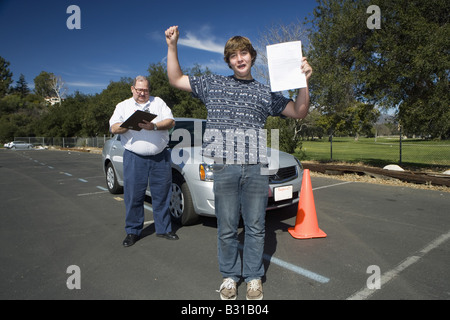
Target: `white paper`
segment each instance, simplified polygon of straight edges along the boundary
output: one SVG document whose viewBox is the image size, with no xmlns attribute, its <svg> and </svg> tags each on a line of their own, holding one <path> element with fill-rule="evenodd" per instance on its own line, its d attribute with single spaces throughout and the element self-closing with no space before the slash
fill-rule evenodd
<svg viewBox="0 0 450 320">
<path fill-rule="evenodd" d="M 305 74 L 301 71 L 302 57 L 301 41 L 295 41 L 289 42 L 266 46 L 267 53 L 268 65 L 270 79 L 271 91 L 275 92 L 301 88 L 307 87 L 306 78 Z"/>
</svg>

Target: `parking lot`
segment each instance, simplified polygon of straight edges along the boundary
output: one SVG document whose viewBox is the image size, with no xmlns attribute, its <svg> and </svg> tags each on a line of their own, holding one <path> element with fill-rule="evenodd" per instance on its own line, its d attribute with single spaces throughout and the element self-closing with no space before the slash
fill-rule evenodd
<svg viewBox="0 0 450 320">
<path fill-rule="evenodd" d="M 111 195 L 106 189 L 100 154 L 66 151 L 0 149 L 0 177 L 1 203 L 0 245 L 1 299 L 69 299 L 215 300 L 219 298 L 216 292 L 221 282 L 217 261 L 216 223 L 214 218 L 202 218 L 197 225 L 176 228 L 180 241 L 168 241 L 155 236 L 150 202 L 146 206 L 146 225 L 143 238 L 130 248 L 123 248 L 124 228 L 124 204 L 122 195 Z M 450 193 L 345 181 L 313 176 L 311 180 L 319 226 L 327 234 L 326 238 L 302 240 L 294 239 L 286 229 L 295 225 L 297 207 L 268 212 L 266 227 L 264 297 L 268 300 L 310 300 L 383 299 L 450 300 L 450 276 L 448 270 L 450 263 Z M 245 300 L 245 282 L 238 285 L 238 300 Z"/>
</svg>

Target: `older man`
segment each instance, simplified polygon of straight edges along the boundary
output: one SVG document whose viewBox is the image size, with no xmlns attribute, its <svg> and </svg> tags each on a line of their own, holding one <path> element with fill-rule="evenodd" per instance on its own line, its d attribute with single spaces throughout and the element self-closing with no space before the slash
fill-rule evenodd
<svg viewBox="0 0 450 320">
<path fill-rule="evenodd" d="M 126 247 L 132 246 L 140 237 L 143 228 L 144 218 L 144 202 L 146 189 L 149 183 L 152 197 L 152 203 L 155 226 L 157 236 L 176 241 L 178 237 L 172 230 L 169 209 L 172 179 L 171 170 L 170 153 L 166 148 L 169 138 L 168 130 L 174 126 L 175 122 L 171 110 L 162 99 L 150 96 L 148 79 L 142 76 L 137 76 L 131 89 L 133 97 L 119 103 L 109 121 L 112 134 L 121 134 L 121 142 L 125 149 L 123 157 L 124 181 L 124 193 L 126 212 L 126 221 L 125 230 L 127 235 L 122 244 Z M 131 130 L 119 126 L 137 110 L 147 111 L 158 116 L 150 122 L 144 120 L 138 125 L 142 130 Z"/>
</svg>

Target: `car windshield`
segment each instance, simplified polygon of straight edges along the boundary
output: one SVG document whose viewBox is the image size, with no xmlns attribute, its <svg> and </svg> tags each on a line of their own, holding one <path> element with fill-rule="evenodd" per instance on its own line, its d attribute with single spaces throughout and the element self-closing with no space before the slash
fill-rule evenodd
<svg viewBox="0 0 450 320">
<path fill-rule="evenodd" d="M 172 140 L 172 135 L 176 130 L 180 129 L 184 129 L 190 132 L 190 146 L 194 146 L 197 141 L 195 140 L 195 133 L 194 135 L 195 127 L 195 123 L 200 121 L 177 120 L 175 126 L 169 133 L 170 135 L 169 148 L 172 148 L 183 141 L 183 132 L 177 132 L 177 134 L 174 138 L 174 140 Z M 206 121 L 201 121 L 202 127 L 201 138 L 197 140 L 199 140 L 200 144 L 201 145 L 206 126 Z"/>
<path fill-rule="evenodd" d="M 195 134 L 194 135 L 195 127 L 195 123 L 201 122 L 202 126 L 201 139 L 197 145 L 201 145 L 203 140 L 203 136 L 205 131 L 206 125 L 206 120 L 176 120 L 175 127 L 169 130 L 169 138 L 170 138 L 168 146 L 170 148 L 172 148 L 179 144 L 183 141 L 183 132 L 178 132 L 172 141 L 172 135 L 176 130 L 180 129 L 184 129 L 188 131 L 190 135 L 190 143 L 191 147 L 196 145 Z M 122 140 L 120 134 L 116 135 L 116 140 L 118 141 Z"/>
</svg>

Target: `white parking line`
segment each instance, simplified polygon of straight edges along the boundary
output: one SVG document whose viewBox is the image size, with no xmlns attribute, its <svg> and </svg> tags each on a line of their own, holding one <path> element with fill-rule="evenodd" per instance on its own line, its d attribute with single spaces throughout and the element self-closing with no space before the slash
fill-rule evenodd
<svg viewBox="0 0 450 320">
<path fill-rule="evenodd" d="M 263 259 L 284 268 L 294 272 L 300 275 L 308 278 L 312 280 L 316 281 L 320 283 L 327 283 L 331 280 L 328 278 L 323 276 L 306 269 L 300 267 L 270 255 L 264 253 L 263 255 Z M 239 250 L 243 250 L 243 244 L 240 243 L 238 246 Z"/>
<path fill-rule="evenodd" d="M 263 253 L 263 259 L 275 264 L 279 266 L 294 272 L 300 275 L 321 283 L 327 283 L 331 280 L 326 277 L 311 271 L 295 265 L 270 255 Z M 314 190 L 326 188 L 350 183 L 352 182 L 344 182 L 331 185 L 320 187 L 313 189 Z M 144 226 L 154 223 L 154 220 L 144 221 Z M 152 206 L 144 205 L 144 208 L 152 212 L 153 212 Z M 239 243 L 239 249 L 243 251 L 243 245 Z M 98 189 L 102 187 L 97 186 Z"/>
<path fill-rule="evenodd" d="M 298 274 L 320 283 L 327 283 L 331 280 L 328 278 L 323 276 L 306 269 L 300 267 L 282 260 L 273 256 L 271 256 L 267 254 L 263 254 L 263 259 L 289 270 L 294 272 Z"/>
<path fill-rule="evenodd" d="M 330 279 L 321 275 L 311 271 L 298 266 L 282 260 L 273 256 L 263 253 L 263 259 L 275 264 L 279 266 L 294 272 L 300 275 L 321 283 L 329 283 Z M 351 183 L 353 182 L 343 182 L 320 187 L 314 188 L 312 190 L 317 190 L 337 186 Z M 240 249 L 242 249 L 242 245 L 239 245 Z"/>
<path fill-rule="evenodd" d="M 108 192 L 107 190 L 105 191 L 93 192 L 89 193 L 77 194 L 77 196 L 88 196 L 92 195 L 101 194 Z"/>
<path fill-rule="evenodd" d="M 398 265 L 392 269 L 384 273 L 381 277 L 380 281 L 381 287 L 390 281 L 394 279 L 404 270 L 420 260 L 425 255 L 430 251 L 436 248 L 449 239 L 450 239 L 450 230 L 448 232 L 440 236 L 426 246 L 422 249 L 415 255 L 410 256 L 404 260 Z M 365 287 L 351 296 L 346 299 L 349 300 L 363 300 L 368 299 L 371 295 L 377 291 L 377 290 Z"/>
<path fill-rule="evenodd" d="M 154 220 L 150 220 L 148 221 L 144 221 L 144 226 L 147 226 L 154 223 Z M 152 207 L 144 204 L 144 208 L 149 211 L 153 213 L 153 211 Z"/>
<path fill-rule="evenodd" d="M 332 187 L 346 184 L 352 183 L 352 181 L 347 181 L 349 182 L 343 182 L 330 185 L 319 187 L 314 188 L 312 189 L 313 191 L 316 190 Z"/>
</svg>

